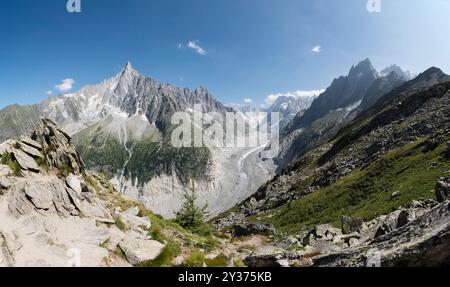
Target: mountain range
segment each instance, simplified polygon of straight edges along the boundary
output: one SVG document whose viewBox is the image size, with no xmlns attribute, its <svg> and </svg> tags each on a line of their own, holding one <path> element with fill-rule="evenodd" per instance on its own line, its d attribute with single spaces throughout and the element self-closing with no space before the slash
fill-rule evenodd
<svg viewBox="0 0 450 287">
<path fill-rule="evenodd" d="M 281 152 L 272 155 L 274 159 L 261 155 L 269 143 L 262 143 L 259 147 L 226 149 L 214 148 L 172 148 L 169 143 L 172 127 L 171 116 L 176 112 L 191 112 L 195 105 L 200 105 L 202 111 L 224 113 L 237 111 L 240 116 L 251 122 L 258 121 L 247 117 L 246 110 L 225 106 L 203 87 L 193 90 L 160 83 L 139 73 L 128 63 L 117 75 L 98 84 L 84 87 L 78 92 L 52 97 L 41 103 L 28 106 L 10 106 L 0 111 L 0 140 L 14 138 L 32 129 L 34 123 L 42 117 L 51 119 L 73 138 L 74 143 L 89 170 L 105 173 L 120 192 L 145 204 L 151 209 L 165 216 L 171 217 L 179 204 L 181 193 L 190 186 L 190 180 L 195 178 L 201 198 L 201 204 L 207 203 L 212 217 L 232 207 L 257 191 L 259 187 L 301 154 L 333 137 L 341 127 L 351 122 L 355 117 L 371 107 L 384 95 L 408 80 L 410 75 L 394 65 L 378 73 L 367 58 L 351 68 L 347 76 L 338 77 L 320 96 L 308 97 L 279 96 L 270 107 L 260 111 L 280 113 Z"/>
<path fill-rule="evenodd" d="M 192 115 L 197 104 L 203 112 L 214 112 L 219 116 L 231 111 L 239 118 L 255 124 L 261 119 L 242 108 L 225 106 L 203 87 L 192 90 L 159 83 L 139 73 L 129 63 L 115 76 L 97 85 L 86 86 L 78 92 L 52 97 L 38 104 L 26 106 L 13 105 L 0 110 L 0 163 L 0 214 L 3 224 L 0 233 L 0 266 L 60 266 L 64 264 L 64 251 L 75 243 L 87 254 L 85 266 L 218 266 L 241 264 L 252 267 L 345 266 L 449 266 L 450 260 L 450 77 L 435 66 L 416 76 L 394 65 L 378 72 L 367 58 L 351 68 L 347 75 L 336 78 L 322 94 L 309 98 L 279 97 L 272 106 L 262 111 L 280 112 L 280 150 L 269 149 L 276 143 L 274 138 L 267 139 L 254 147 L 174 147 L 169 144 L 174 127 L 170 119 L 176 111 Z M 207 204 L 209 216 L 217 232 L 202 235 L 185 229 L 169 220 L 180 207 L 183 193 L 192 186 L 193 178 L 199 206 Z"/>
</svg>

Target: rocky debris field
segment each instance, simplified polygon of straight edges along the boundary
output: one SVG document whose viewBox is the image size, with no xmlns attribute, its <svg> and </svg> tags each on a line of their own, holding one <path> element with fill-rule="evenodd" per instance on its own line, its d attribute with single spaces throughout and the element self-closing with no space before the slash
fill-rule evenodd
<svg viewBox="0 0 450 287">
<path fill-rule="evenodd" d="M 450 204 L 449 197 L 450 187 L 447 183 L 450 178 L 442 178 L 437 184 L 436 188 L 437 200 L 414 201 L 407 207 L 401 208 L 389 214 L 384 215 L 369 222 L 363 222 L 361 218 L 342 217 L 341 228 L 336 228 L 329 224 L 319 225 L 311 229 L 300 233 L 294 236 L 284 237 L 272 243 L 260 247 L 244 260 L 247 265 L 253 267 L 301 267 L 340 266 L 344 267 L 371 266 L 448 266 L 450 262 Z"/>
</svg>

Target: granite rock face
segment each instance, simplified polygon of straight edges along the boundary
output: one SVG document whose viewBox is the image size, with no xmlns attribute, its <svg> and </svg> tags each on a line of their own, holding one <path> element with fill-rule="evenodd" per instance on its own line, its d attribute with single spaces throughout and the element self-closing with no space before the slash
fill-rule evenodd
<svg viewBox="0 0 450 287">
<path fill-rule="evenodd" d="M 2 159 L 0 166 L 0 266 L 56 266 L 60 267 L 71 266 L 129 266 L 145 260 L 150 260 L 159 255 L 164 245 L 151 240 L 148 234 L 151 223 L 148 218 L 138 216 L 139 209 L 133 208 L 126 212 L 116 214 L 112 203 L 108 197 L 98 197 L 99 192 L 106 194 L 110 192 L 96 176 L 85 172 L 83 163 L 70 141 L 70 137 L 63 132 L 50 120 L 43 119 L 37 126 L 30 137 L 22 137 L 17 141 L 10 140 L 0 145 L 0 155 Z M 115 218 L 121 218 L 132 232 L 121 231 L 115 225 Z M 112 254 L 119 248 L 123 248 L 127 256 L 127 261 Z"/>
<path fill-rule="evenodd" d="M 435 190 L 436 194 L 436 197 L 438 202 L 442 202 L 446 200 L 450 199 L 450 178 L 448 177 L 443 177 L 437 182 Z"/>
</svg>

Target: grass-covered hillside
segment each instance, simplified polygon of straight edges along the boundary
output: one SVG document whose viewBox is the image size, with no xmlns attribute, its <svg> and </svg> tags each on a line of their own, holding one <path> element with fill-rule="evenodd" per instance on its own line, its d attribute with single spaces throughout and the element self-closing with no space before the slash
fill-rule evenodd
<svg viewBox="0 0 450 287">
<path fill-rule="evenodd" d="M 263 221 L 271 222 L 283 232 L 294 233 L 319 224 L 332 223 L 339 228 L 342 215 L 346 215 L 363 218 L 367 221 L 388 213 L 396 209 L 400 206 L 406 206 L 414 200 L 434 198 L 434 187 L 437 179 L 442 176 L 450 174 L 450 160 L 448 156 L 449 148 L 445 142 L 430 150 L 425 140 L 421 139 L 416 141 L 394 150 L 384 155 L 366 167 L 358 169 L 336 182 L 301 198 L 290 202 L 265 214 L 262 218 Z"/>
<path fill-rule="evenodd" d="M 367 221 L 389 213 L 400 207 L 410 205 L 412 201 L 433 198 L 435 184 L 440 177 L 450 176 L 450 81 L 446 80 L 434 84 L 432 79 L 449 78 L 439 70 L 433 68 L 420 75 L 416 80 L 408 82 L 380 99 L 375 106 L 356 117 L 351 123 L 341 129 L 333 139 L 310 150 L 296 159 L 273 179 L 259 189 L 257 193 L 240 206 L 222 215 L 218 222 L 226 222 L 227 218 L 239 218 L 239 213 L 249 221 L 260 221 L 273 223 L 279 230 L 290 234 L 299 232 L 319 224 L 330 223 L 338 227 L 343 216 L 361 217 Z"/>
</svg>

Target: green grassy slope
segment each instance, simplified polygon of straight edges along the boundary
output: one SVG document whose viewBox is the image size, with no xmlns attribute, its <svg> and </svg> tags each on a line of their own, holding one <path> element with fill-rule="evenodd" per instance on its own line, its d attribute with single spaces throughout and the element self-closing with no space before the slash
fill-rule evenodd
<svg viewBox="0 0 450 287">
<path fill-rule="evenodd" d="M 357 170 L 335 183 L 320 189 L 313 193 L 284 205 L 264 215 L 263 219 L 272 223 L 282 231 L 288 233 L 294 233 L 318 224 L 329 223 L 339 226 L 342 215 L 357 216 L 369 220 L 390 212 L 401 206 L 407 205 L 413 200 L 430 198 L 434 197 L 434 186 L 438 178 L 444 175 L 450 175 L 450 161 L 443 156 L 447 148 L 447 144 L 442 144 L 433 150 L 426 150 L 425 140 L 421 139 L 385 154 L 365 168 Z M 393 192 L 398 192 L 398 196 L 391 198 Z"/>
</svg>

